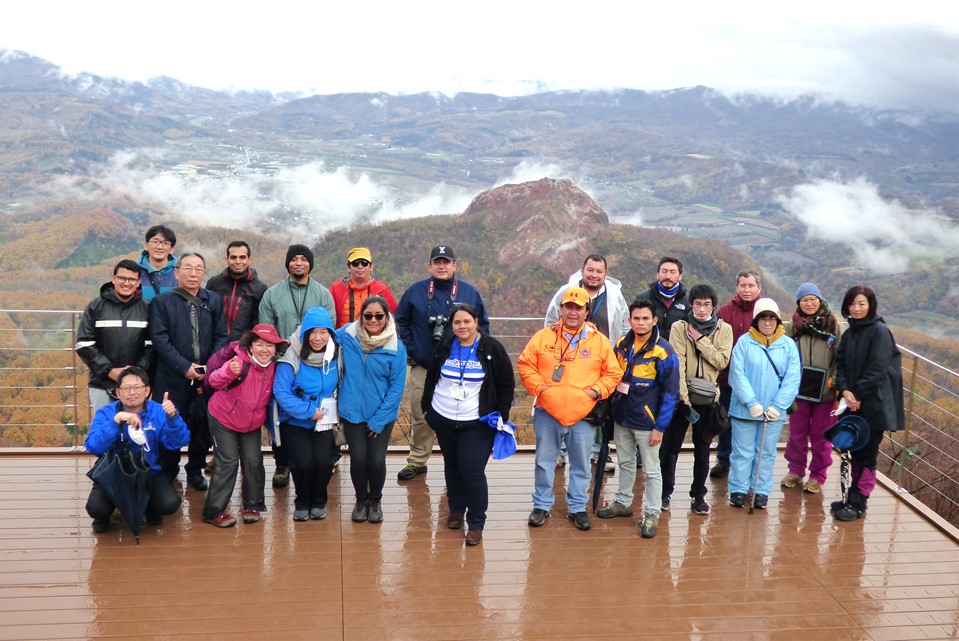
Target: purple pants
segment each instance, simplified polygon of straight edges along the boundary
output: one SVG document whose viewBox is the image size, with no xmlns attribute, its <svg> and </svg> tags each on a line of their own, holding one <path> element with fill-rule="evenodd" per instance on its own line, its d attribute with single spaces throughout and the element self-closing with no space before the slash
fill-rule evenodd
<svg viewBox="0 0 959 641">
<path fill-rule="evenodd" d="M 785 458 L 788 464 L 788 472 L 801 478 L 805 477 L 807 462 L 807 451 L 811 451 L 811 459 L 808 464 L 810 478 L 822 484 L 826 481 L 828 468 L 832 462 L 832 445 L 823 435 L 827 428 L 836 421 L 830 414 L 833 408 L 833 403 L 814 403 L 809 401 L 797 400 L 797 411 L 789 416 L 789 435 L 785 451 Z"/>
</svg>

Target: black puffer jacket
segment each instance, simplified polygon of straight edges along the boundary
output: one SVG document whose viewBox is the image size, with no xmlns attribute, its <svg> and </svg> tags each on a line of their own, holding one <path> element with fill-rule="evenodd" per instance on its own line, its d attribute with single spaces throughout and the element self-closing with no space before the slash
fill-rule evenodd
<svg viewBox="0 0 959 641">
<path fill-rule="evenodd" d="M 137 292 L 128 302 L 121 302 L 116 296 L 112 282 L 108 282 L 101 287 L 99 296 L 87 305 L 80 320 L 75 347 L 78 355 L 90 370 L 89 386 L 99 389 L 113 389 L 117 385 L 108 375 L 112 368 L 135 365 L 149 371 L 153 357 L 153 352 L 148 330 L 148 305 Z"/>
<path fill-rule="evenodd" d="M 850 390 L 862 404 L 858 414 L 867 420 L 872 430 L 896 431 L 905 427 L 901 362 L 901 354 L 890 331 L 880 316 L 869 320 L 849 319 L 849 327 L 843 335 L 836 353 L 837 374 L 836 381 L 840 394 L 846 390 Z"/>
<path fill-rule="evenodd" d="M 228 269 L 209 279 L 205 288 L 221 296 L 223 304 L 223 310 L 230 342 L 239 340 L 243 333 L 253 328 L 259 321 L 258 310 L 260 302 L 268 286 L 259 279 L 256 272 L 253 268 L 249 268 L 245 275 L 235 279 Z"/>
<path fill-rule="evenodd" d="M 661 336 L 669 337 L 672 325 L 677 321 L 686 319 L 690 304 L 686 288 L 680 283 L 677 293 L 668 308 L 658 291 L 657 282 L 653 282 L 646 291 L 641 292 L 634 298 L 634 303 L 644 298 L 652 301 L 655 309 L 655 314 L 658 319 L 658 326 Z"/>
</svg>

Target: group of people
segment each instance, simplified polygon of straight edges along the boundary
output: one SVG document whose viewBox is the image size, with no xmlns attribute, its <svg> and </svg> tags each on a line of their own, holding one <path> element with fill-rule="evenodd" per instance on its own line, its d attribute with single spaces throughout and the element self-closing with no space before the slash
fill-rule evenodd
<svg viewBox="0 0 959 641">
<path fill-rule="evenodd" d="M 410 454 L 397 479 L 406 482 L 425 472 L 436 441 L 442 450 L 448 501 L 447 528 L 465 530 L 466 545 L 481 544 L 489 501 L 486 470 L 497 428 L 508 422 L 515 395 L 514 367 L 503 345 L 490 335 L 487 312 L 478 290 L 455 274 L 459 263 L 449 244 L 431 248 L 427 277 L 412 284 L 397 303 L 388 285 L 374 278 L 371 250 L 358 246 L 347 253 L 347 275 L 327 288 L 311 277 L 315 258 L 307 245 L 290 245 L 284 262 L 288 277 L 269 288 L 257 277 L 248 243 L 234 240 L 226 249 L 226 268 L 201 286 L 208 265 L 199 253 L 172 254 L 177 237 L 166 225 L 148 229 L 140 261 L 122 260 L 83 315 L 75 349 L 90 369 L 90 402 L 95 412 L 85 446 L 97 456 L 124 442 L 143 455 L 153 474 L 146 520 L 155 524 L 178 509 L 181 500 L 172 483 L 178 477 L 181 447 L 187 446 L 186 482 L 196 491 L 207 491 L 202 518 L 217 527 L 232 527 L 238 519 L 227 510 L 241 468 L 242 522 L 255 524 L 266 509 L 261 427 L 269 428 L 275 461 L 273 487 L 295 486 L 293 521 L 321 520 L 327 516 L 328 486 L 345 442 L 356 502 L 350 517 L 356 522 L 382 522 L 387 449 L 405 391 L 410 389 Z M 882 432 L 903 425 L 896 345 L 877 312 L 875 293 L 862 285 L 847 292 L 840 311 L 849 320 L 847 331 L 813 283 L 800 286 L 793 318 L 784 319 L 773 299 L 761 298 L 761 276 L 753 270 L 737 274 L 736 298 L 719 308 L 716 290 L 702 283 L 686 291 L 679 258 L 661 258 L 656 280 L 629 305 L 602 255 L 592 254 L 549 302 L 545 326 L 532 337 L 517 361 L 521 383 L 535 399 L 533 417 L 536 451 L 530 527 L 543 526 L 552 509 L 555 470 L 568 462 L 567 516 L 580 531 L 591 527 L 587 505 L 591 463 L 620 470 L 615 500 L 595 513 L 600 518 L 631 517 L 637 469 L 646 476 L 640 535 L 653 538 L 661 511 L 670 509 L 678 455 L 691 426 L 694 452 L 691 510 L 708 514 L 706 478 L 728 476 L 729 504 L 765 508 L 772 488 L 776 445 L 787 414 L 793 410 L 786 456 L 790 469 L 781 486 L 819 493 L 832 458 L 832 445 L 824 435 L 838 397 L 849 411 L 864 416 L 875 435 L 853 455 L 853 486 L 847 497 L 832 506 L 838 520 L 864 517 Z M 96 532 L 107 531 L 114 506 L 96 484 L 86 505 Z M 614 440 L 619 464 L 600 460 L 602 440 Z M 709 470 L 710 444 L 720 434 L 717 465 Z M 215 452 L 209 485 L 203 474 L 210 446 Z"/>
</svg>

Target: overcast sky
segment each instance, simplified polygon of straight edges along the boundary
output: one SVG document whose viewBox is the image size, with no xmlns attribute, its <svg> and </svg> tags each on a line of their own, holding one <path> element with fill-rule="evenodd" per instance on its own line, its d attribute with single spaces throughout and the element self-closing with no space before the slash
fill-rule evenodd
<svg viewBox="0 0 959 641">
<path fill-rule="evenodd" d="M 654 90 L 705 85 L 729 92 L 750 91 L 789 97 L 812 92 L 858 104 L 887 107 L 959 110 L 959 5 L 946 0 L 875 3 L 834 0 L 827 2 L 548 2 L 490 0 L 472 3 L 422 1 L 317 3 L 290 2 L 244 3 L 207 0 L 48 2 L 37 0 L 6 5 L 0 27 L 0 49 L 21 50 L 60 65 L 66 73 L 86 72 L 137 80 L 163 75 L 203 87 L 322 93 L 381 91 L 392 93 L 478 91 L 513 96 L 542 90 L 631 88 Z"/>
</svg>

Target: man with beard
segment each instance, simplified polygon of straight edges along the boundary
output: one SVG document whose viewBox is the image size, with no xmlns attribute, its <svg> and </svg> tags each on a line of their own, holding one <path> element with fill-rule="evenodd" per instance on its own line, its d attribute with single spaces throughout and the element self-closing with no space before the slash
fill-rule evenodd
<svg viewBox="0 0 959 641">
<path fill-rule="evenodd" d="M 689 308 L 687 291 L 681 282 L 683 274 L 683 265 L 679 259 L 669 256 L 665 256 L 660 259 L 657 270 L 657 281 L 650 284 L 649 289 L 637 295 L 636 300 L 650 300 L 654 306 L 655 315 L 658 319 L 658 327 L 661 336 L 668 339 L 672 326 L 676 321 L 685 319 Z"/>
<path fill-rule="evenodd" d="M 227 266 L 221 273 L 210 278 L 206 285 L 206 289 L 220 295 L 223 300 L 223 307 L 230 341 L 238 341 L 245 332 L 251 330 L 258 322 L 259 314 L 258 310 L 261 299 L 268 288 L 258 277 L 251 265 L 253 261 L 250 246 L 243 240 L 234 240 L 226 248 Z"/>
<path fill-rule="evenodd" d="M 717 316 L 731 326 L 733 334 L 733 348 L 740 337 L 749 332 L 752 322 L 755 302 L 760 298 L 762 288 L 761 275 L 756 270 L 742 270 L 737 274 L 736 287 L 736 296 L 728 303 L 719 308 Z M 732 449 L 732 426 L 719 436 L 717 444 L 717 462 L 708 475 L 712 478 L 722 478 L 728 474 L 730 467 L 729 459 Z M 728 382 L 729 366 L 720 373 L 717 381 L 720 388 L 720 401 L 728 411 L 732 392 Z"/>
</svg>

